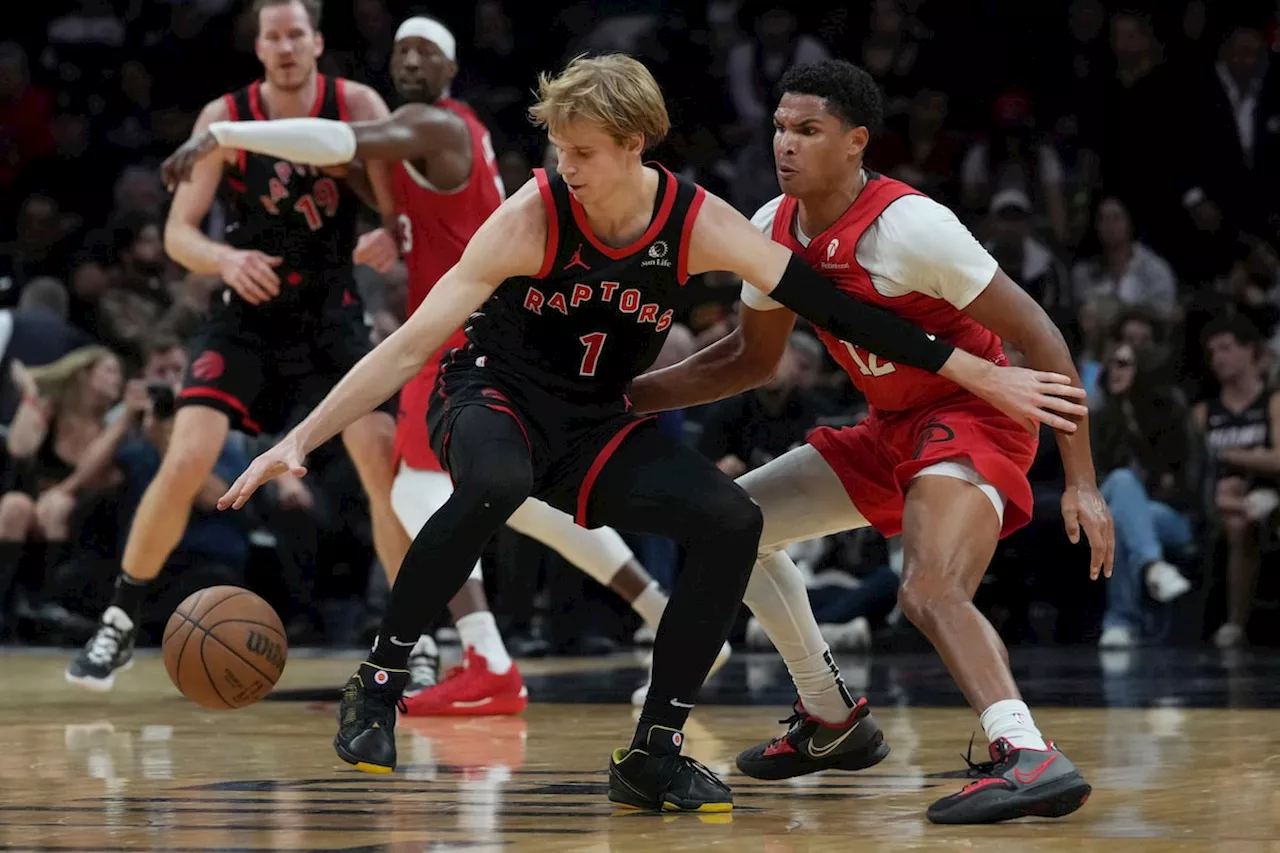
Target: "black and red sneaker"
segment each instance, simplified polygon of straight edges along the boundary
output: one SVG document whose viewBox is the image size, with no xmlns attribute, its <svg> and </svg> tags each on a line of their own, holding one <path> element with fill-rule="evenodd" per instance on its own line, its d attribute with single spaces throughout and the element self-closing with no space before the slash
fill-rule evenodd
<svg viewBox="0 0 1280 853">
<path fill-rule="evenodd" d="M 808 714 L 799 700 L 793 705 L 794 714 L 781 722 L 789 727 L 783 735 L 771 741 L 747 749 L 737 757 L 737 768 L 747 776 L 765 780 L 781 780 L 829 769 L 853 771 L 865 769 L 877 764 L 889 754 L 889 747 L 864 698 L 859 700 L 844 722 L 832 725 Z"/>
<path fill-rule="evenodd" d="M 1050 741 L 1046 750 L 1014 747 L 1008 740 L 1002 738 L 990 745 L 991 762 L 974 763 L 966 756 L 970 776 L 975 779 L 957 793 L 936 801 L 927 810 L 927 819 L 936 824 L 985 824 L 1032 816 L 1057 818 L 1069 815 L 1085 804 L 1092 789 L 1069 759 Z"/>
</svg>

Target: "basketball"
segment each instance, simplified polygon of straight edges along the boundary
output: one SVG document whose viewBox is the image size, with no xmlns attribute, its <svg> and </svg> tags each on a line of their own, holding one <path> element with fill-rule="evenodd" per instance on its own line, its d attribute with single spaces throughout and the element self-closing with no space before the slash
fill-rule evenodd
<svg viewBox="0 0 1280 853">
<path fill-rule="evenodd" d="M 287 658 L 287 642 L 280 618 L 268 603 L 250 591 L 235 586 L 217 586 L 200 590 L 185 599 L 169 619 L 163 637 L 163 660 L 170 679 L 184 696 L 203 707 L 217 710 L 243 708 L 256 703 L 272 689 L 282 674 Z"/>
</svg>

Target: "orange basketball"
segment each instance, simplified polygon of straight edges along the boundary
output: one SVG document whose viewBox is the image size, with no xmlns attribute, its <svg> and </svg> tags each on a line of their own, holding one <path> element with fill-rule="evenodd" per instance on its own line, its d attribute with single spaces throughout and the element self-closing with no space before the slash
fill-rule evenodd
<svg viewBox="0 0 1280 853">
<path fill-rule="evenodd" d="M 268 603 L 250 591 L 235 586 L 215 586 L 196 592 L 183 601 L 168 621 L 163 638 L 163 659 L 170 678 L 179 691 L 195 703 L 210 709 L 230 709 L 246 707 L 262 699 L 280 678 L 287 659 L 287 642 L 281 620 Z"/>
</svg>

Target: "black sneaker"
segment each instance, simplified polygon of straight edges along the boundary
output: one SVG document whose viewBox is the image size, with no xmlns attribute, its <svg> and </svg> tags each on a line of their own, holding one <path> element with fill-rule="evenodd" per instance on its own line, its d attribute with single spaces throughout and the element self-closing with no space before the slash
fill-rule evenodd
<svg viewBox="0 0 1280 853">
<path fill-rule="evenodd" d="M 128 615 L 119 607 L 111 606 L 102 614 L 100 622 L 94 634 L 67 667 L 65 677 L 68 682 L 96 692 L 105 692 L 112 689 L 116 672 L 131 668 L 133 664 L 136 627 Z"/>
<path fill-rule="evenodd" d="M 1092 789 L 1071 762 L 1049 741 L 1047 750 L 1016 748 L 1003 738 L 990 745 L 991 762 L 975 764 L 966 756 L 970 776 L 976 778 L 957 793 L 939 800 L 928 807 L 927 816 L 931 822 L 939 824 L 988 824 L 1029 816 L 1060 817 L 1073 813 L 1087 801 Z"/>
<path fill-rule="evenodd" d="M 793 716 L 778 722 L 788 725 L 788 730 L 776 739 L 747 749 L 737 757 L 737 767 L 745 775 L 762 780 L 781 780 L 829 769 L 853 771 L 869 768 L 881 762 L 891 751 L 864 698 L 859 700 L 845 721 L 835 725 L 829 724 L 807 713 L 799 699 L 793 706 Z"/>
<path fill-rule="evenodd" d="M 395 727 L 398 708 L 403 709 L 402 692 L 409 679 L 409 671 L 378 668 L 366 661 L 345 685 L 337 713 L 339 729 L 334 741 L 334 748 L 341 759 L 361 771 L 379 774 L 392 773 L 396 764 Z"/>
<path fill-rule="evenodd" d="M 618 748 L 612 753 L 609 768 L 609 799 L 617 805 L 644 810 L 714 813 L 732 811 L 733 799 L 730 789 L 707 768 L 693 759 L 680 755 L 683 736 L 679 730 L 654 725 L 649 729 L 645 749 Z"/>
<path fill-rule="evenodd" d="M 424 690 L 437 684 L 439 673 L 439 655 L 437 645 L 431 636 L 424 634 L 419 639 L 409 655 L 408 664 L 409 678 L 403 692 L 403 698 L 411 698 Z"/>
</svg>

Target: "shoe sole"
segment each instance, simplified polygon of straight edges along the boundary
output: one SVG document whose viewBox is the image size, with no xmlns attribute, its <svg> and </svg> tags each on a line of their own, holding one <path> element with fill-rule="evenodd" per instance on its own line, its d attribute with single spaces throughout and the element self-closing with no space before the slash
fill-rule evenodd
<svg viewBox="0 0 1280 853">
<path fill-rule="evenodd" d="M 391 774 L 394 770 L 394 763 L 390 766 L 375 764 L 361 760 L 346 750 L 335 736 L 334 749 L 340 759 L 358 771 L 378 775 L 384 775 Z"/>
<path fill-rule="evenodd" d="M 928 819 L 933 823 L 943 825 L 992 824 L 1027 817 L 1061 818 L 1074 813 L 1086 803 L 1091 793 L 1091 787 L 1078 773 L 1067 776 L 1041 786 L 1030 797 L 1026 791 L 1018 792 L 985 813 L 967 814 L 965 809 L 956 809 L 956 816 L 927 814 Z"/>
<path fill-rule="evenodd" d="M 110 692 L 113 688 L 116 674 L 131 669 L 134 665 L 135 659 L 131 657 L 124 665 L 116 669 L 106 679 L 100 679 L 89 676 L 76 676 L 68 670 L 64 670 L 64 677 L 67 683 L 71 684 L 95 693 L 103 693 Z"/>
<path fill-rule="evenodd" d="M 733 803 L 705 803 L 692 807 L 671 801 L 664 801 L 660 808 L 620 798 L 620 795 L 611 790 L 609 794 L 609 801 L 620 808 L 635 811 L 675 813 L 721 814 L 731 812 L 733 808 Z"/>
<path fill-rule="evenodd" d="M 521 714 L 527 708 L 528 702 L 527 696 L 517 698 L 502 698 L 479 704 L 452 705 L 430 708 L 423 710 L 415 709 L 411 701 L 406 701 L 406 716 L 415 717 L 472 717 L 495 716 L 513 716 Z"/>
</svg>

